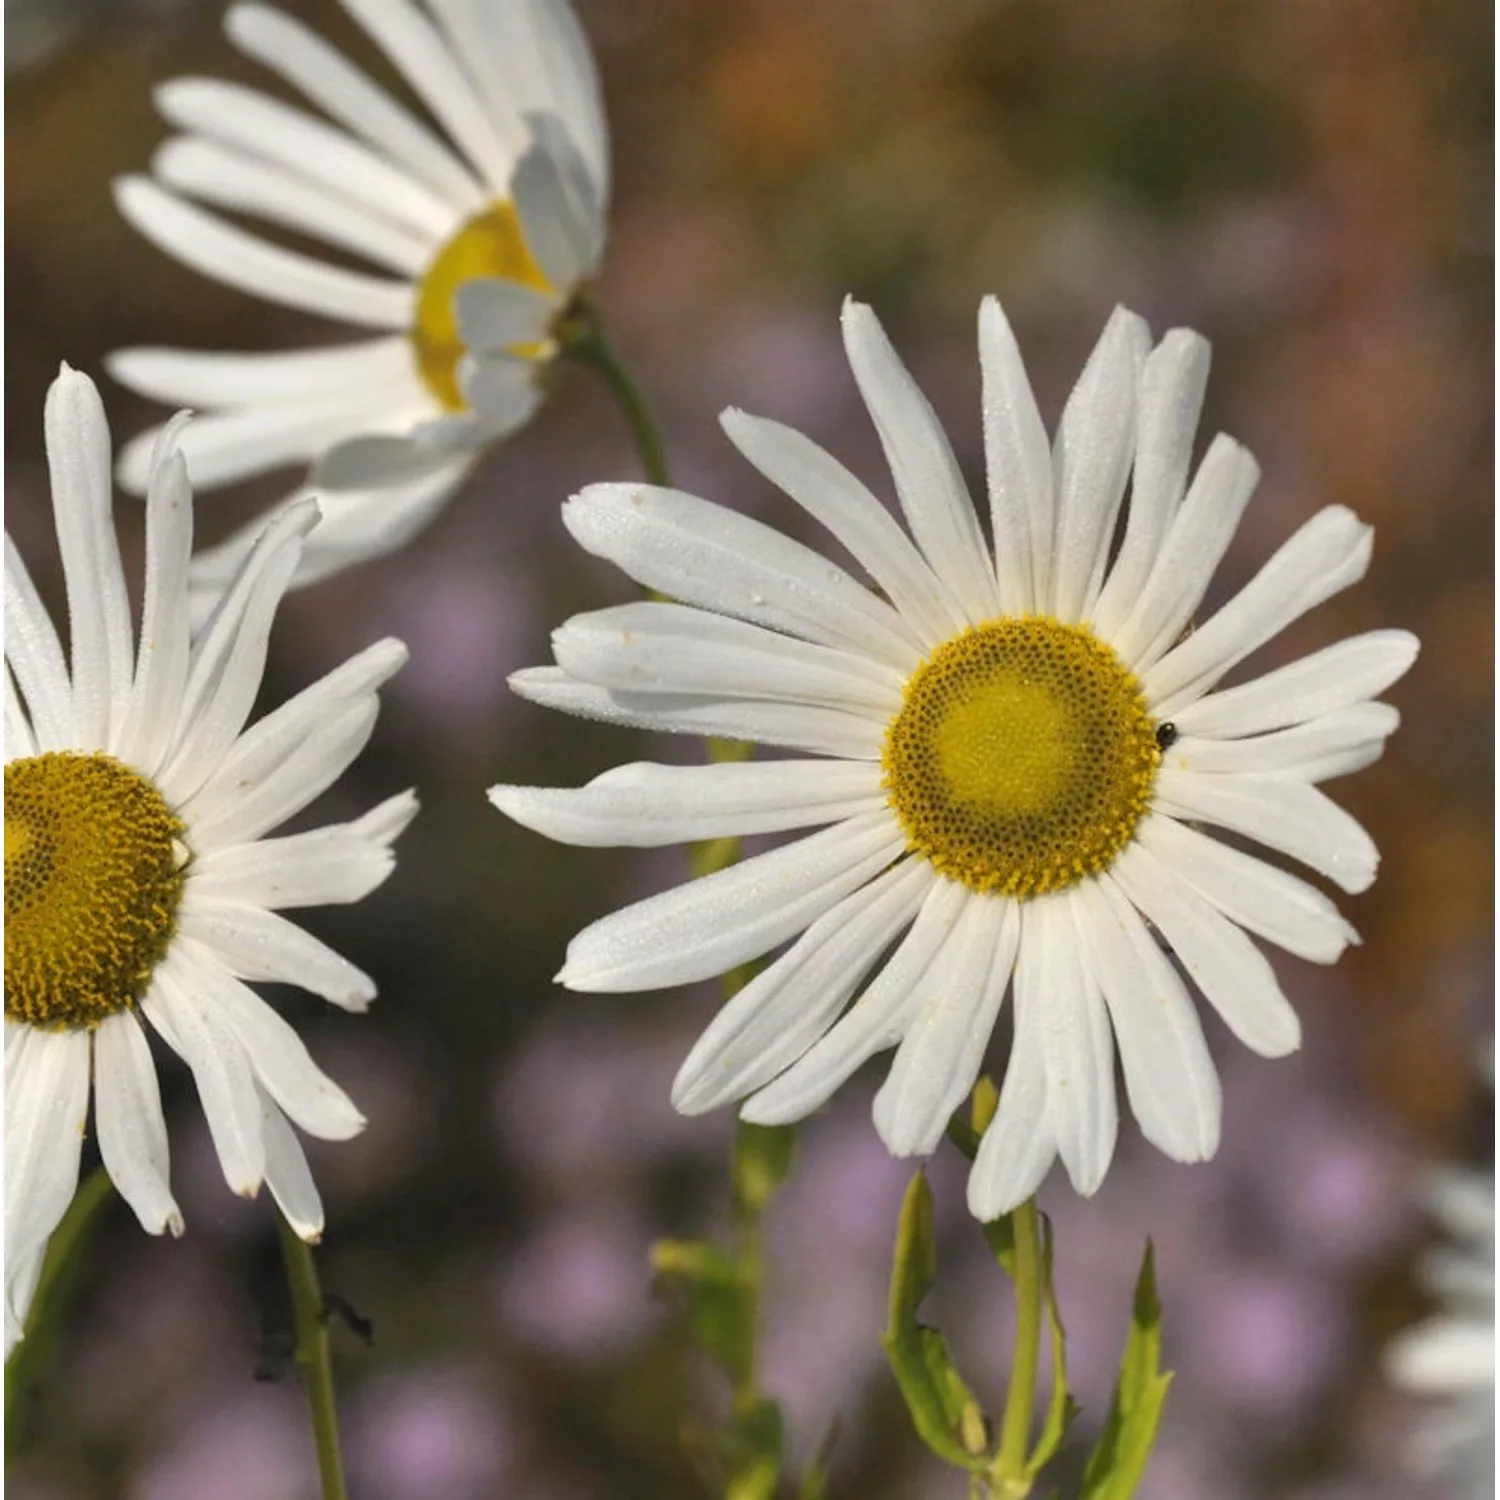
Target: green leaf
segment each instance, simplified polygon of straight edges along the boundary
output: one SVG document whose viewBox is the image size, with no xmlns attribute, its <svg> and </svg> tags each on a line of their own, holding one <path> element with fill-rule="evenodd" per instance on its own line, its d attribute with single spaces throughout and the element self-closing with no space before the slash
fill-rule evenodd
<svg viewBox="0 0 1500 1500">
<path fill-rule="evenodd" d="M 917 1309 L 936 1276 L 936 1260 L 931 1193 L 923 1173 L 917 1173 L 908 1189 L 899 1221 L 890 1288 L 888 1328 L 882 1336 L 882 1344 L 918 1435 L 930 1450 L 949 1463 L 973 1472 L 982 1464 L 958 1436 L 965 1404 L 973 1404 L 940 1335 L 917 1324 Z"/>
<path fill-rule="evenodd" d="M 735 1414 L 724 1434 L 725 1452 L 730 1463 L 725 1489 L 726 1500 L 774 1500 L 781 1472 L 783 1433 L 780 1409 L 774 1401 L 762 1398 L 746 1410 Z"/>
<path fill-rule="evenodd" d="M 828 1480 L 827 1475 L 828 1463 L 837 1435 L 836 1421 L 821 1440 L 800 1478 L 797 1490 L 797 1500 L 828 1500 Z"/>
<path fill-rule="evenodd" d="M 753 1301 L 747 1296 L 741 1269 L 722 1249 L 709 1243 L 662 1240 L 652 1246 L 651 1265 L 658 1274 L 678 1277 L 687 1283 L 691 1326 L 696 1344 L 733 1377 L 742 1369 L 753 1344 Z"/>
<path fill-rule="evenodd" d="M 1014 1213 L 1003 1216 L 999 1219 L 982 1224 L 981 1229 L 995 1259 L 1007 1276 L 1014 1282 L 1017 1274 L 1017 1263 Z"/>
<path fill-rule="evenodd" d="M 1080 1500 L 1129 1500 L 1141 1482 L 1153 1447 L 1172 1377 L 1160 1368 L 1162 1308 L 1155 1285 L 1153 1247 L 1148 1239 L 1135 1292 L 1131 1327 L 1105 1429 L 1086 1466 Z"/>
<path fill-rule="evenodd" d="M 1042 1229 L 1042 1267 L 1044 1306 L 1049 1326 L 1053 1368 L 1051 1397 L 1040 1437 L 1027 1462 L 1027 1473 L 1034 1476 L 1055 1456 L 1080 1409 L 1068 1392 L 1065 1350 L 1065 1332 L 1058 1309 L 1053 1281 L 1053 1236 L 1050 1221 L 1045 1215 L 1039 1215 Z"/>
<path fill-rule="evenodd" d="M 790 1173 L 795 1133 L 794 1126 L 761 1126 L 741 1120 L 737 1122 L 733 1164 L 733 1192 L 737 1211 L 758 1215 Z"/>
</svg>

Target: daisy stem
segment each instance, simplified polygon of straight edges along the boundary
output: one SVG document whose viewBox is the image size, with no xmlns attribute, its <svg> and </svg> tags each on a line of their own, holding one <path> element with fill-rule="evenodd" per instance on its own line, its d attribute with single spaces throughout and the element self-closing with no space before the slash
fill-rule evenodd
<svg viewBox="0 0 1500 1500">
<path fill-rule="evenodd" d="M 311 1247 L 300 1238 L 278 1209 L 276 1216 L 291 1296 L 297 1345 L 295 1357 L 307 1390 L 323 1500 L 347 1500 L 333 1385 L 329 1331 L 324 1312 L 324 1298 Z"/>
<path fill-rule="evenodd" d="M 665 450 L 660 433 L 643 393 L 632 378 L 607 338 L 596 310 L 589 304 L 561 334 L 563 351 L 599 374 L 615 399 L 630 428 L 647 482 L 666 486 L 670 480 Z"/>
<path fill-rule="evenodd" d="M 1013 1360 L 993 1472 L 996 1496 L 1019 1496 L 1029 1493 L 1033 1479 L 1027 1473 L 1043 1315 L 1044 1282 L 1038 1217 L 1034 1198 L 1026 1200 L 1012 1215 L 1015 1262 L 1016 1333 Z"/>
</svg>

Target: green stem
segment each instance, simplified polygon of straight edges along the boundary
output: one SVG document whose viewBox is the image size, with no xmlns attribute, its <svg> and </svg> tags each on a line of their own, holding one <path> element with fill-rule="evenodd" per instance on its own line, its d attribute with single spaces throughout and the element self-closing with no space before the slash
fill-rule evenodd
<svg viewBox="0 0 1500 1500">
<path fill-rule="evenodd" d="M 297 1346 L 296 1357 L 307 1390 L 323 1500 L 347 1500 L 334 1395 L 328 1325 L 324 1313 L 324 1299 L 311 1248 L 303 1241 L 278 1210 L 277 1222 L 292 1301 Z"/>
<path fill-rule="evenodd" d="M 1013 1212 L 1015 1256 L 1016 1337 L 1010 1379 L 993 1472 L 997 1495 L 1022 1497 L 1031 1491 L 1032 1479 L 1026 1474 L 1042 1331 L 1044 1293 L 1039 1223 L 1034 1199 L 1029 1199 Z"/>
<path fill-rule="evenodd" d="M 616 400 L 629 426 L 648 482 L 665 486 L 671 482 L 662 438 L 643 394 L 609 343 L 597 314 L 591 305 L 583 305 L 575 318 L 560 334 L 564 352 L 600 375 Z"/>
</svg>

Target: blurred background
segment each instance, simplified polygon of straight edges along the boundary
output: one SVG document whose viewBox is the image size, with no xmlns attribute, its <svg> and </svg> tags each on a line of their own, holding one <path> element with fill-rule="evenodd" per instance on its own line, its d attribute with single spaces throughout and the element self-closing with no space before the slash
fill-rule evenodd
<svg viewBox="0 0 1500 1500">
<path fill-rule="evenodd" d="M 1201 441 L 1222 428 L 1250 445 L 1266 475 L 1208 604 L 1224 599 L 1318 506 L 1343 502 L 1377 527 L 1371 575 L 1260 653 L 1254 671 L 1351 632 L 1398 624 L 1422 636 L 1418 667 L 1390 695 L 1406 719 L 1383 762 L 1335 788 L 1386 856 L 1376 888 L 1341 905 L 1365 938 L 1334 970 L 1276 958 L 1306 1031 L 1300 1055 L 1265 1063 L 1207 1022 L 1226 1085 L 1223 1148 L 1210 1165 L 1172 1166 L 1125 1124 L 1113 1172 L 1091 1202 L 1048 1182 L 1082 1444 L 1091 1443 L 1108 1400 L 1143 1236 L 1154 1236 L 1174 1384 L 1146 1500 L 1347 1500 L 1420 1494 L 1399 1460 L 1420 1408 L 1385 1385 L 1378 1351 L 1426 1307 L 1410 1269 L 1431 1232 L 1410 1197 L 1424 1162 L 1489 1159 L 1494 1113 L 1475 1066 L 1493 1031 L 1492 15 L 1469 0 L 1367 0 L 1363 3 L 1040 0 L 579 0 L 604 80 L 619 183 L 602 298 L 618 345 L 658 408 L 680 486 L 796 529 L 796 511 L 734 455 L 715 418 L 730 403 L 800 426 L 888 495 L 879 449 L 841 355 L 836 315 L 846 292 L 871 300 L 947 425 L 977 493 L 983 490 L 974 312 L 987 291 L 1004 299 L 1050 424 L 1114 302 L 1208 335 L 1216 357 Z M 646 1266 L 653 1238 L 724 1230 L 729 1116 L 684 1121 L 668 1105 L 671 1074 L 716 1005 L 715 989 L 581 998 L 550 985 L 568 937 L 591 918 L 684 875 L 681 852 L 568 851 L 505 823 L 482 798 L 494 780 L 574 784 L 624 759 L 694 757 L 697 748 L 560 718 L 509 696 L 506 673 L 547 659 L 548 631 L 571 612 L 630 598 L 630 584 L 570 545 L 558 503 L 585 482 L 638 473 L 622 420 L 587 372 L 567 370 L 551 403 L 404 552 L 288 599 L 273 639 L 265 702 L 278 701 L 385 633 L 411 645 L 368 753 L 317 810 L 329 822 L 412 784 L 424 803 L 389 884 L 358 908 L 313 913 L 308 924 L 378 979 L 381 999 L 365 1020 L 280 997 L 319 1058 L 370 1117 L 362 1139 L 309 1152 L 328 1206 L 323 1280 L 375 1323 L 374 1347 L 335 1337 L 350 1481 L 363 1500 L 648 1500 L 705 1494 L 679 1439 L 683 1420 L 714 1421 L 727 1395 Z M 103 353 L 136 342 L 247 349 L 312 345 L 328 330 L 202 280 L 136 239 L 111 208 L 110 178 L 143 167 L 163 134 L 149 89 L 180 72 L 257 77 L 221 36 L 221 6 L 174 0 L 7 0 L 6 520 L 51 599 L 58 585 L 41 445 L 41 400 L 61 358 L 100 378 L 119 439 L 158 414 L 102 378 Z M 162 1059 L 185 1239 L 149 1240 L 118 1201 L 108 1209 L 66 1343 L 37 1400 L 11 1492 L 28 1500 L 308 1500 L 316 1483 L 298 1384 L 251 1378 L 285 1321 L 270 1206 L 236 1201 L 221 1180 L 185 1069 Z M 913 1437 L 878 1348 L 894 1222 L 911 1166 L 887 1159 L 869 1123 L 870 1069 L 800 1132 L 797 1169 L 769 1216 L 764 1383 L 785 1404 L 794 1463 L 832 1433 L 832 1497 L 958 1496 L 964 1489 Z M 1009 1353 L 1007 1289 L 964 1210 L 957 1162 L 935 1163 L 942 1270 L 929 1310 L 996 1409 Z M 199 535 L 210 542 L 289 487 L 292 474 L 205 497 Z M 351 47 L 355 29 L 332 2 L 286 7 Z M 140 554 L 137 502 L 120 500 L 127 560 Z"/>
</svg>

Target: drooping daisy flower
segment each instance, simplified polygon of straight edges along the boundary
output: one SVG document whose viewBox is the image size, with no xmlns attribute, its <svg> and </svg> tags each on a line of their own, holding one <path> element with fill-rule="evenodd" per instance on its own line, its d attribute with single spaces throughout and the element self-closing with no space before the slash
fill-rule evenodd
<svg viewBox="0 0 1500 1500">
<path fill-rule="evenodd" d="M 321 1233 L 323 1209 L 292 1125 L 322 1139 L 350 1138 L 365 1122 L 349 1098 L 317 1068 L 296 1032 L 243 981 L 291 982 L 351 1011 L 365 1010 L 375 990 L 368 976 L 280 914 L 282 908 L 357 901 L 382 882 L 392 867 L 391 845 L 417 808 L 411 792 L 391 798 L 357 820 L 277 838 L 264 837 L 334 783 L 367 741 L 378 711 L 377 689 L 406 659 L 401 642 L 384 639 L 246 728 L 261 682 L 270 624 L 317 515 L 312 501 L 286 510 L 266 528 L 202 634 L 189 641 L 187 579 L 193 503 L 174 423 L 164 435 L 147 489 L 145 595 L 137 649 L 112 517 L 109 433 L 95 386 L 66 366 L 47 396 L 46 440 L 69 613 L 69 658 L 9 536 L 5 556 L 5 1167 L 6 1349 L 19 1337 L 44 1247 L 75 1191 L 92 1087 L 95 1134 L 104 1166 L 149 1233 L 183 1230 L 169 1184 L 167 1135 L 145 1021 L 191 1068 L 224 1175 L 234 1192 L 252 1196 L 265 1181 L 291 1224 L 309 1240 Z"/>
<path fill-rule="evenodd" d="M 182 132 L 160 147 L 148 176 L 122 178 L 115 195 L 125 217 L 162 250 L 207 276 L 270 303 L 312 312 L 359 331 L 354 341 L 317 351 L 253 354 L 138 348 L 116 352 L 106 363 L 117 380 L 148 397 L 209 412 L 181 438 L 193 484 L 202 490 L 288 464 L 308 464 L 324 510 L 295 582 L 304 583 L 400 546 L 437 511 L 469 471 L 480 448 L 520 426 L 535 410 L 555 344 L 553 323 L 601 261 L 609 183 L 608 144 L 595 70 L 583 35 L 565 0 L 343 0 L 347 9 L 432 117 L 423 121 L 299 20 L 262 5 L 235 5 L 225 23 L 232 42 L 307 99 L 309 111 L 233 82 L 180 77 L 157 90 L 158 108 Z M 319 241 L 375 269 L 348 269 L 272 243 L 209 210 L 228 210 Z M 194 585 L 210 593 L 230 577 L 257 534 L 253 526 L 194 561 Z M 125 446 L 118 471 L 127 490 L 143 489 L 156 436 L 153 429 Z"/>
<path fill-rule="evenodd" d="M 1221 829 L 1299 859 L 1350 892 L 1372 883 L 1378 857 L 1369 836 L 1315 785 L 1375 760 L 1399 716 L 1372 699 L 1410 666 L 1418 645 L 1406 632 L 1367 633 L 1224 692 L 1218 680 L 1292 620 L 1364 574 L 1372 533 L 1342 506 L 1315 515 L 1229 604 L 1185 637 L 1258 475 L 1249 453 L 1221 435 L 1186 484 L 1209 347 L 1194 333 L 1174 330 L 1154 349 L 1141 319 L 1117 310 L 1079 380 L 1050 447 L 1010 327 L 992 298 L 978 320 L 993 552 L 938 421 L 867 307 L 846 306 L 846 351 L 886 452 L 910 535 L 839 462 L 793 430 L 731 410 L 723 426 L 743 453 L 840 541 L 877 587 L 767 526 L 686 494 L 638 485 L 594 485 L 565 504 L 564 521 L 580 545 L 680 603 L 644 602 L 572 618 L 553 635 L 556 664 L 511 678 L 521 696 L 580 715 L 648 728 L 757 741 L 813 757 L 701 766 L 624 765 L 576 791 L 497 786 L 491 800 L 514 819 L 568 843 L 635 846 L 825 826 L 812 834 L 599 920 L 572 940 L 559 982 L 580 991 L 626 991 L 692 982 L 792 944 L 722 1009 L 680 1069 L 672 1099 L 686 1113 L 744 1098 L 745 1118 L 788 1123 L 819 1107 L 872 1053 L 897 1046 L 874 1118 L 894 1154 L 929 1154 L 974 1082 L 1007 990 L 1013 990 L 1015 1037 L 997 1111 L 969 1179 L 972 1211 L 990 1220 L 1030 1196 L 1058 1155 L 1084 1194 L 1103 1180 L 1116 1140 L 1115 1050 L 1142 1133 L 1175 1160 L 1206 1159 L 1219 1141 L 1220 1087 L 1180 966 L 1242 1042 L 1272 1057 L 1298 1046 L 1298 1020 L 1249 932 L 1314 961 L 1331 963 L 1355 936 L 1329 899 L 1306 883 L 1202 830 Z M 1128 479 L 1132 496 L 1118 549 L 1113 546 Z"/>
<path fill-rule="evenodd" d="M 1386 1367 L 1393 1381 L 1433 1401 L 1433 1406 L 1417 1435 L 1411 1453 L 1413 1468 L 1425 1477 L 1445 1479 L 1455 1500 L 1488 1500 L 1495 1495 L 1496 1415 L 1495 1239 L 1496 1212 L 1494 1176 L 1471 1168 L 1451 1167 L 1429 1173 L 1422 1191 L 1426 1206 L 1454 1243 L 1427 1253 L 1418 1265 L 1418 1276 L 1427 1291 L 1443 1304 L 1443 1309 L 1399 1336 L 1386 1350 Z"/>
</svg>

